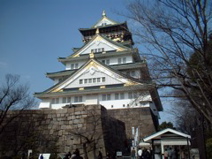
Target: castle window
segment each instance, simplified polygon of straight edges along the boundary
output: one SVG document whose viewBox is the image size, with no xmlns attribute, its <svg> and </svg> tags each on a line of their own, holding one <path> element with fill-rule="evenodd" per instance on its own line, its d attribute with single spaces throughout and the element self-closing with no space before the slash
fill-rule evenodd
<svg viewBox="0 0 212 159">
<path fill-rule="evenodd" d="M 83 80 L 81 78 L 79 81 L 79 84 L 83 84 Z"/>
<path fill-rule="evenodd" d="M 62 103 L 66 103 L 66 97 L 63 97 L 62 99 Z"/>
<path fill-rule="evenodd" d="M 67 99 L 67 103 L 71 103 L 71 97 L 68 97 Z"/>
<path fill-rule="evenodd" d="M 55 98 L 53 98 L 51 102 L 53 104 L 55 104 Z"/>
<path fill-rule="evenodd" d="M 86 84 L 87 83 L 87 79 L 84 79 L 84 83 Z"/>
<path fill-rule="evenodd" d="M 79 68 L 78 67 L 78 63 L 72 63 L 71 66 L 71 70 Z"/>
<path fill-rule="evenodd" d="M 79 79 L 79 84 L 85 84 L 90 83 L 88 84 L 94 83 L 98 83 L 107 81 L 106 80 L 106 78 L 104 77 L 100 77 L 102 78 L 93 78 L 83 79 Z"/>
<path fill-rule="evenodd" d="M 129 92 L 128 94 L 128 98 L 131 99 L 137 98 L 138 96 L 137 92 Z"/>
<path fill-rule="evenodd" d="M 82 102 L 82 96 L 75 96 L 74 98 L 74 102 L 78 103 L 76 102 Z"/>
<path fill-rule="evenodd" d="M 119 93 L 115 93 L 115 100 L 118 100 L 119 98 Z"/>
<path fill-rule="evenodd" d="M 96 49 L 91 49 L 91 52 L 95 53 L 99 52 L 103 52 L 104 50 L 104 48 L 94 48 Z"/>
<path fill-rule="evenodd" d="M 102 94 L 102 100 L 104 101 L 112 99 L 111 98 L 110 94 Z"/>
<path fill-rule="evenodd" d="M 118 58 L 118 64 L 121 64 L 121 58 Z"/>
<path fill-rule="evenodd" d="M 128 94 L 128 98 L 131 99 L 133 99 L 133 92 L 129 92 Z"/>
<path fill-rule="evenodd" d="M 125 57 L 122 59 L 124 64 L 125 62 L 126 64 L 126 57 Z"/>
<path fill-rule="evenodd" d="M 124 98 L 124 93 L 120 93 L 120 99 L 124 99 L 125 97 Z"/>
<path fill-rule="evenodd" d="M 78 63 L 75 63 L 75 69 L 79 68 L 78 67 Z"/>
<path fill-rule="evenodd" d="M 118 58 L 118 64 L 122 64 L 126 63 L 126 57 L 122 57 L 124 58 Z"/>
<path fill-rule="evenodd" d="M 59 102 L 59 98 L 53 98 L 51 102 L 53 104 L 58 104 Z"/>
</svg>

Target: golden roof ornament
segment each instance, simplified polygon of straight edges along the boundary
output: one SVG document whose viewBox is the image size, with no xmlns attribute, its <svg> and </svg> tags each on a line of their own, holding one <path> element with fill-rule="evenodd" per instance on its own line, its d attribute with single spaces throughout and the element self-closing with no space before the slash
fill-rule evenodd
<svg viewBox="0 0 212 159">
<path fill-rule="evenodd" d="M 99 34 L 99 28 L 96 29 L 96 34 Z"/>
<path fill-rule="evenodd" d="M 102 15 L 102 16 L 106 16 L 106 13 L 104 9 Z"/>
<path fill-rule="evenodd" d="M 90 54 L 89 53 L 90 59 L 92 59 L 94 58 L 94 54 L 92 50 Z"/>
</svg>

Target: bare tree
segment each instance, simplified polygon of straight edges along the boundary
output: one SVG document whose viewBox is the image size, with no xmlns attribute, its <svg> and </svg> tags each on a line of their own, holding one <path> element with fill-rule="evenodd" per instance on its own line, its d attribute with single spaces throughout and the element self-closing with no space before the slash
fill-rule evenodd
<svg viewBox="0 0 212 159">
<path fill-rule="evenodd" d="M 93 152 L 93 158 L 96 158 L 96 154 L 97 146 L 99 143 L 102 138 L 103 140 L 102 127 L 102 116 L 100 110 L 101 109 L 96 109 L 92 107 L 94 106 L 86 106 L 85 105 L 84 110 L 86 113 L 85 122 L 84 126 L 83 126 L 79 124 L 73 125 L 73 127 L 69 132 L 72 136 L 79 139 L 83 147 L 83 151 L 85 159 L 88 159 L 88 152 L 91 151 Z M 92 108 L 89 108 L 90 107 Z"/>
<path fill-rule="evenodd" d="M 34 98 L 30 96 L 29 92 L 29 88 L 26 84 L 22 84 L 20 81 L 20 77 L 17 75 L 13 75 L 9 74 L 5 76 L 5 84 L 2 84 L 2 86 L 0 86 L 0 135 L 11 121 L 12 122 L 17 116 L 19 116 L 22 112 L 22 110 L 28 109 L 33 107 L 34 105 L 35 107 L 35 102 Z M 6 118 L 8 111 L 10 111 L 11 110 L 19 110 L 18 113 L 10 118 Z"/>
<path fill-rule="evenodd" d="M 143 0 L 134 0 L 127 5 L 127 11 L 124 15 L 133 21 L 132 31 L 136 37 L 136 43 L 142 43 L 148 53 L 142 53 L 150 59 L 150 69 L 153 81 L 154 79 L 160 88 L 172 88 L 168 90 L 178 90 L 181 92 L 180 96 L 184 96 L 196 110 L 208 120 L 212 125 L 212 72 L 211 47 L 209 35 L 212 13 L 212 1 L 204 0 L 156 0 L 151 2 Z M 195 53 L 198 58 L 198 63 L 201 64 L 201 69 L 192 63 L 191 62 L 191 56 Z M 164 96 L 173 96 L 169 94 Z"/>
</svg>

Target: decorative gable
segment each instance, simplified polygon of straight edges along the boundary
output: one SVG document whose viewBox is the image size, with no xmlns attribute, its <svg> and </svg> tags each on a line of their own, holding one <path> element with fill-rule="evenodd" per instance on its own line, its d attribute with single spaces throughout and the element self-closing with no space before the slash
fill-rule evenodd
<svg viewBox="0 0 212 159">
<path fill-rule="evenodd" d="M 87 64 L 86 64 L 78 71 L 71 76 L 66 80 L 60 84 L 48 91 L 53 92 L 60 92 L 64 90 L 65 89 L 79 88 L 84 87 L 101 86 L 106 85 L 118 85 L 116 84 L 130 85 L 141 84 L 134 81 L 128 79 L 115 72 L 103 65 L 97 61 L 93 59 L 90 59 Z"/>
<path fill-rule="evenodd" d="M 102 17 L 93 27 L 95 28 L 108 25 L 112 25 L 117 24 L 116 22 L 108 18 L 107 17 L 105 11 L 103 11 L 102 16 Z"/>
<path fill-rule="evenodd" d="M 73 57 L 75 57 L 81 55 L 90 54 L 91 52 L 95 53 L 100 52 L 117 51 L 123 51 L 127 49 L 126 47 L 117 44 L 117 45 L 113 42 L 105 38 L 98 34 L 94 37 L 94 38 L 80 49 L 75 53 Z"/>
</svg>

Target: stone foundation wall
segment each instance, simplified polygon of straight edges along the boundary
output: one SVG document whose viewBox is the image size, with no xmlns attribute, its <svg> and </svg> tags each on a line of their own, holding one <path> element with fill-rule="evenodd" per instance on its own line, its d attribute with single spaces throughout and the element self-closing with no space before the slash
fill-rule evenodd
<svg viewBox="0 0 212 159">
<path fill-rule="evenodd" d="M 124 144 L 123 144 L 126 139 L 124 123 L 107 115 L 107 111 L 104 107 L 96 105 L 97 106 L 85 106 L 69 108 L 58 110 L 47 109 L 45 110 L 26 110 L 9 125 L 0 139 L 3 143 L 11 144 L 7 141 L 23 141 L 23 139 L 32 140 L 33 144 L 23 147 L 24 150 L 32 149 L 34 153 L 35 152 L 40 153 L 46 152 L 51 153 L 55 152 L 62 153 L 73 152 L 77 147 L 82 154 L 84 150 L 82 146 L 86 144 L 86 149 L 90 158 L 93 158 L 93 150 L 95 146 L 96 151 L 101 150 L 105 157 L 106 151 L 113 152 L 111 151 L 117 149 L 124 150 Z M 19 113 L 19 111 L 11 111 L 8 115 L 8 119 L 13 116 Z M 7 145 L 1 145 L 0 143 L 0 149 Z M 16 134 L 18 136 L 13 136 Z"/>
<path fill-rule="evenodd" d="M 152 114 L 150 108 L 146 107 L 141 107 L 139 108 L 132 108 L 116 109 L 112 109 L 108 110 L 108 114 L 113 117 L 125 123 L 126 130 L 126 134 L 128 139 L 132 139 L 133 138 L 132 133 L 132 127 L 139 128 L 139 134 L 140 138 L 142 138 L 156 132 L 157 124 L 157 122 L 154 123 L 153 117 L 154 118 L 155 118 Z"/>
</svg>

